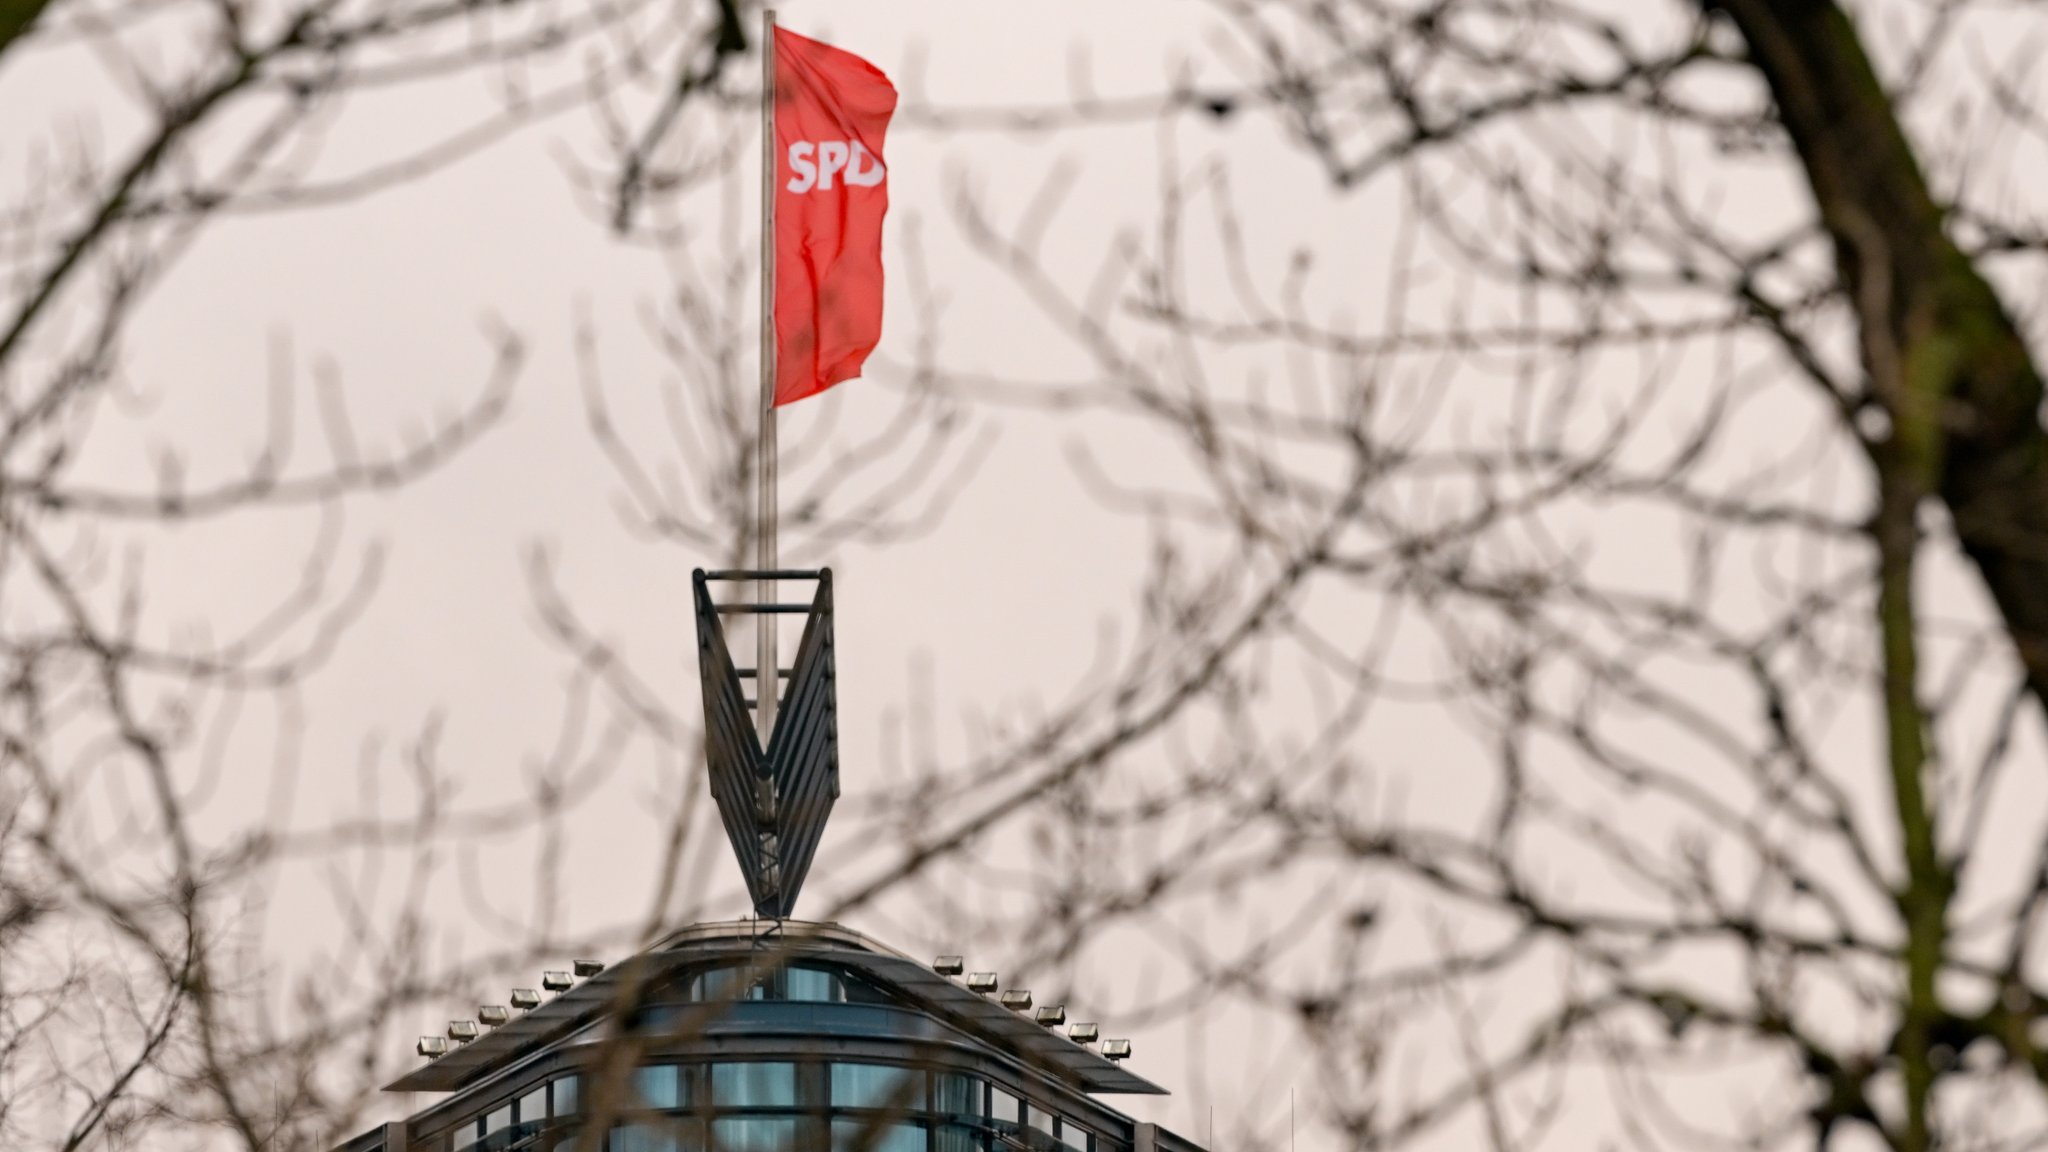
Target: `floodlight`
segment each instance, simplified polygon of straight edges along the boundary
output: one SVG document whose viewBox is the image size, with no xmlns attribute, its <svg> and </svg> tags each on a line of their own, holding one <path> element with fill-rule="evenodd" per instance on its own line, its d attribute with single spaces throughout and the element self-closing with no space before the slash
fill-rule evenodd
<svg viewBox="0 0 2048 1152">
<path fill-rule="evenodd" d="M 567 991 L 573 984 L 573 978 L 568 972 L 554 971 L 548 971 L 543 974 L 542 985 L 544 989 L 553 992 Z"/>
<path fill-rule="evenodd" d="M 1029 1010 L 1032 1006 L 1032 996 L 1028 990 L 1020 989 L 1011 989 L 1002 992 L 998 1000 L 1002 1006 L 1020 1012 Z"/>
<path fill-rule="evenodd" d="M 1070 1040 L 1080 1044 L 1088 1044 L 1096 1042 L 1099 1037 L 1099 1028 L 1097 1024 L 1092 1022 L 1078 1022 L 1068 1026 L 1068 1036 Z"/>
<path fill-rule="evenodd" d="M 510 1018 L 510 1011 L 503 1005 L 485 1005 L 478 1008 L 477 1018 L 483 1025 L 494 1028 L 506 1024 Z"/>
<path fill-rule="evenodd" d="M 1035 1020 L 1039 1025 L 1047 1027 L 1055 1027 L 1065 1023 L 1066 1015 L 1064 1005 L 1052 1005 L 1038 1008 L 1035 1014 Z"/>
<path fill-rule="evenodd" d="M 437 1036 L 423 1036 L 418 1039 L 417 1050 L 419 1056 L 431 1058 L 440 1056 L 448 1052 L 448 1042 L 445 1038 Z"/>
<path fill-rule="evenodd" d="M 460 1043 L 467 1044 L 477 1039 L 479 1032 L 476 1022 L 471 1020 L 449 1021 L 447 1029 L 447 1037 Z"/>
<path fill-rule="evenodd" d="M 575 960 L 573 964 L 574 975 L 579 978 L 588 978 L 596 975 L 604 970 L 605 965 L 602 961 L 586 960 Z"/>
<path fill-rule="evenodd" d="M 964 971 L 964 957 L 957 955 L 941 955 L 934 960 L 933 967 L 934 971 L 938 974 L 946 976 L 958 976 Z"/>
<path fill-rule="evenodd" d="M 510 998 L 511 1006 L 522 1011 L 528 1011 L 538 1006 L 541 1002 L 541 997 L 539 992 L 533 989 L 523 988 L 516 988 L 511 991 Z"/>
<path fill-rule="evenodd" d="M 1101 1046 L 1101 1055 L 1112 1061 L 1116 1061 L 1129 1058 L 1132 1054 L 1132 1045 L 1129 1039 L 1111 1039 L 1102 1041 Z"/>
<path fill-rule="evenodd" d="M 966 982 L 968 989 L 974 992 L 986 995 L 994 992 L 998 985 L 998 974 L 994 972 L 977 972 L 968 975 Z"/>
</svg>

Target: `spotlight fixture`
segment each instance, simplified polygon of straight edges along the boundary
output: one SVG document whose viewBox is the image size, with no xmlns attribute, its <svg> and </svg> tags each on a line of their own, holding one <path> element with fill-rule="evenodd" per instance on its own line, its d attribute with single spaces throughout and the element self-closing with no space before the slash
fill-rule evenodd
<svg viewBox="0 0 2048 1152">
<path fill-rule="evenodd" d="M 1035 1020 L 1039 1025 L 1050 1028 L 1064 1024 L 1066 1019 L 1066 1013 L 1063 1005 L 1051 1005 L 1038 1008 L 1035 1014 Z"/>
<path fill-rule="evenodd" d="M 511 991 L 510 998 L 511 1006 L 522 1011 L 528 1011 L 538 1006 L 541 1002 L 541 997 L 539 992 L 533 989 L 523 988 L 516 988 Z"/>
<path fill-rule="evenodd" d="M 586 960 L 577 960 L 573 962 L 573 974 L 579 978 L 588 978 L 596 975 L 604 970 L 605 965 L 602 961 Z"/>
<path fill-rule="evenodd" d="M 1099 1028 L 1097 1024 L 1092 1022 L 1078 1022 L 1068 1026 L 1068 1038 L 1074 1042 L 1081 1044 L 1088 1044 L 1096 1042 L 1099 1038 Z"/>
<path fill-rule="evenodd" d="M 1112 1062 L 1130 1058 L 1132 1051 L 1131 1041 L 1127 1039 L 1111 1039 L 1102 1041 L 1101 1046 L 1101 1055 Z"/>
<path fill-rule="evenodd" d="M 438 1057 L 448 1052 L 448 1042 L 445 1038 L 437 1036 L 422 1036 L 418 1039 L 417 1048 L 418 1055 L 429 1058 Z"/>
<path fill-rule="evenodd" d="M 449 1021 L 447 1029 L 447 1038 L 465 1044 L 472 1042 L 478 1038 L 479 1030 L 475 1021 L 471 1020 Z"/>
<path fill-rule="evenodd" d="M 494 1028 L 506 1024 L 510 1018 L 510 1013 L 508 1008 L 502 1005 L 483 1005 L 478 1008 L 477 1019 L 485 1026 Z"/>
<path fill-rule="evenodd" d="M 554 971 L 543 972 L 542 986 L 546 991 L 557 992 L 568 990 L 573 984 L 573 978 L 568 972 Z"/>
<path fill-rule="evenodd" d="M 957 955 L 941 955 L 934 960 L 933 967 L 934 971 L 938 974 L 946 976 L 959 976 L 964 970 L 964 957 Z"/>
<path fill-rule="evenodd" d="M 994 992 L 998 985 L 998 974 L 994 972 L 977 972 L 968 975 L 966 981 L 967 988 L 974 992 L 986 995 Z"/>
<path fill-rule="evenodd" d="M 1032 1006 L 1032 996 L 1028 990 L 1020 989 L 1011 989 L 1001 992 L 999 1000 L 1002 1006 L 1020 1012 L 1029 1010 Z"/>
</svg>

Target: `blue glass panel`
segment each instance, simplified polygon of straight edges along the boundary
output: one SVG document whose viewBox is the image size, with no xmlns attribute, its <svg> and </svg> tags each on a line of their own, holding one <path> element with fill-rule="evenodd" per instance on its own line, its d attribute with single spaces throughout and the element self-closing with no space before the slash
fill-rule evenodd
<svg viewBox="0 0 2048 1152">
<path fill-rule="evenodd" d="M 712 1103 L 719 1107 L 788 1107 L 796 1104 L 796 1084 L 795 1065 L 790 1063 L 714 1064 L 712 1076 Z"/>
<path fill-rule="evenodd" d="M 933 1128 L 933 1152 L 981 1152 L 983 1147 L 980 1130 L 965 1125 L 943 1124 Z"/>
<path fill-rule="evenodd" d="M 729 967 L 701 973 L 691 981 L 688 997 L 691 1001 L 712 1002 L 763 998 L 763 991 L 753 980 L 753 973 L 746 968 Z"/>
<path fill-rule="evenodd" d="M 973 1077 L 954 1073 L 936 1073 L 933 1078 L 933 1111 L 959 1115 L 982 1115 L 981 1082 Z"/>
<path fill-rule="evenodd" d="M 667 1109 L 679 1107 L 682 1102 L 679 1095 L 677 1068 L 671 1064 L 635 1068 L 633 1076 L 633 1088 L 640 1106 L 655 1109 Z"/>
<path fill-rule="evenodd" d="M 485 1121 L 484 1132 L 488 1134 L 500 1131 L 511 1126 L 513 1116 L 512 1105 L 508 1104 L 488 1114 Z"/>
<path fill-rule="evenodd" d="M 923 1110 L 925 1106 L 923 1075 L 920 1071 L 889 1066 L 839 1063 L 831 1065 L 831 1102 L 837 1108 L 890 1108 L 900 1110 Z"/>
<path fill-rule="evenodd" d="M 682 1152 L 674 1129 L 666 1125 L 656 1124 L 621 1125 L 613 1130 L 610 1145 L 611 1152 Z"/>
<path fill-rule="evenodd" d="M 557 1116 L 574 1115 L 578 1110 L 578 1077 L 570 1076 L 553 1081 L 553 1114 Z"/>
<path fill-rule="evenodd" d="M 913 1124 L 893 1123 L 872 1124 L 857 1119 L 835 1119 L 832 1124 L 832 1152 L 926 1152 L 925 1129 Z"/>
<path fill-rule="evenodd" d="M 721 1118 L 713 1122 L 714 1143 L 719 1152 L 792 1152 L 796 1142 L 797 1120 L 789 1117 Z"/>
<path fill-rule="evenodd" d="M 792 968 L 785 973 L 787 994 L 787 999 L 792 1001 L 831 1002 L 843 1001 L 845 997 L 841 984 L 836 975 L 826 971 L 802 968 Z"/>
<path fill-rule="evenodd" d="M 989 1115 L 993 1118 L 1021 1124 L 1020 1103 L 1017 1098 L 999 1088 L 991 1088 Z"/>
</svg>

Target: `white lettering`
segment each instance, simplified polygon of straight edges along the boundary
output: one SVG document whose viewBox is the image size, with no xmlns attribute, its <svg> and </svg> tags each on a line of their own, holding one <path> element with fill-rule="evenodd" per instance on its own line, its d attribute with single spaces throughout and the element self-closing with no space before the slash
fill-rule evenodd
<svg viewBox="0 0 2048 1152">
<path fill-rule="evenodd" d="M 870 187 L 882 184 L 886 174 L 884 165 L 857 140 L 795 141 L 788 147 L 788 164 L 794 174 L 786 183 L 787 191 L 800 194 L 816 190 L 831 191 L 836 179 L 847 186 Z"/>
<path fill-rule="evenodd" d="M 799 141 L 790 144 L 788 155 L 790 167 L 798 174 L 787 183 L 787 189 L 794 193 L 805 193 L 818 183 L 818 173 L 811 157 L 816 145 L 807 141 Z M 828 174 L 824 186 L 830 187 L 830 178 Z"/>
<path fill-rule="evenodd" d="M 844 176 L 845 184 L 856 186 L 869 187 L 881 184 L 884 174 L 884 169 L 880 162 L 872 156 L 858 140 L 851 143 L 851 156 Z M 867 161 L 867 166 L 863 168 L 862 161 Z"/>
<path fill-rule="evenodd" d="M 847 143 L 841 140 L 820 141 L 817 148 L 818 162 L 818 174 L 817 187 L 821 190 L 832 190 L 834 182 L 834 176 L 845 169 L 849 155 Z"/>
</svg>

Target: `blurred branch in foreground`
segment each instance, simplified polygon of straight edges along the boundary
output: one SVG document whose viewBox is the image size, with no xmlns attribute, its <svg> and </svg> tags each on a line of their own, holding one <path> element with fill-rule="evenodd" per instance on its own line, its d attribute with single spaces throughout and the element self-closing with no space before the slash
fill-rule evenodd
<svg viewBox="0 0 2048 1152">
<path fill-rule="evenodd" d="M 1088 269 L 1049 262 L 1067 178 L 1056 171 L 1012 225 L 963 192 L 961 229 L 1093 370 L 1065 383 L 959 374 L 961 392 L 1090 420 L 1080 471 L 1106 503 L 1152 524 L 1161 560 L 1132 598 L 1161 648 L 1085 692 L 1088 703 L 896 798 L 906 837 L 897 875 L 950 863 L 924 894 L 977 882 L 1032 894 L 1032 914 L 953 912 L 1077 980 L 1128 931 L 1176 954 L 1187 979 L 1151 994 L 1153 1018 L 1284 1021 L 1303 1042 L 1318 1118 L 1352 1147 L 1639 1147 L 2022 1148 L 2048 1126 L 2048 1059 L 2036 1042 L 2048 987 L 2041 951 L 2043 796 L 2023 765 L 2040 751 L 2048 464 L 2033 321 L 2042 250 L 2023 204 L 2041 148 L 2038 84 L 2023 51 L 2039 19 L 1992 4 L 1663 3 L 1607 12 L 1576 5 L 1225 0 L 1210 99 L 1158 98 L 1162 192 L 1149 224 Z M 1283 260 L 1275 204 L 1309 202 L 1284 173 L 1240 171 L 1213 121 L 1238 115 L 1286 134 L 1337 194 Z M 1081 107 L 922 118 L 952 130 L 1091 123 Z M 997 868 L 968 853 L 1005 820 L 1031 830 L 1038 866 Z M 1279 1145 L 1286 1119 L 1248 1114 L 1242 1139 Z M 1126 450 L 1141 435 L 1176 466 Z"/>
</svg>

